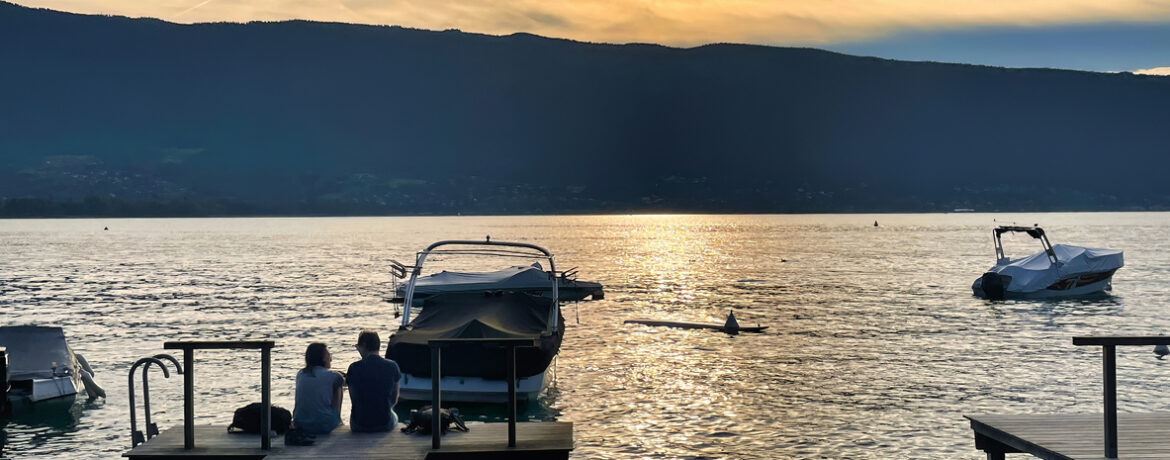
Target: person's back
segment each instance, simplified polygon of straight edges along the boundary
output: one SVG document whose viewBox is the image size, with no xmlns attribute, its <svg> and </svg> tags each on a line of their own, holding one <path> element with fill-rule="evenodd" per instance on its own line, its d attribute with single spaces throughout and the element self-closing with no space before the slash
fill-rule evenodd
<svg viewBox="0 0 1170 460">
<path fill-rule="evenodd" d="M 293 417 L 293 425 L 298 429 L 315 434 L 328 433 L 340 424 L 340 414 L 343 380 L 338 373 L 328 370 L 332 358 L 324 344 L 315 343 L 310 345 L 306 352 L 306 367 L 296 375 L 295 402 Z"/>
<path fill-rule="evenodd" d="M 393 429 L 398 421 L 393 409 L 398 397 L 398 381 L 401 377 L 401 373 L 396 363 L 378 355 L 380 341 L 376 333 L 371 331 L 363 331 L 359 336 L 357 348 L 362 356 L 361 360 L 350 365 L 347 376 L 352 407 L 350 423 L 351 430 L 356 432 L 367 431 L 385 431 Z"/>
</svg>

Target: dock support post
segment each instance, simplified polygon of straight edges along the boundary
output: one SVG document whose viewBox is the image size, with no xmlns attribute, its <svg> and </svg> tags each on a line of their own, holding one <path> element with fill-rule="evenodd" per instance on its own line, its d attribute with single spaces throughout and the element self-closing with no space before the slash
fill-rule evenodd
<svg viewBox="0 0 1170 460">
<path fill-rule="evenodd" d="M 1104 457 L 1109 458 L 1118 458 L 1118 450 L 1117 412 L 1116 389 L 1116 362 L 1115 345 L 1103 345 L 1103 370 L 1104 382 L 1103 386 L 1104 410 Z"/>
<path fill-rule="evenodd" d="M 190 450 L 194 448 L 194 411 L 193 386 L 194 382 L 193 359 L 194 349 L 185 347 L 183 357 L 184 363 L 184 450 Z"/>
<path fill-rule="evenodd" d="M 261 450 L 269 450 L 271 446 L 271 384 L 270 371 L 271 365 L 270 348 L 261 348 L 262 398 L 261 427 Z"/>
<path fill-rule="evenodd" d="M 440 388 L 441 370 L 441 351 L 442 347 L 437 345 L 431 345 L 431 368 L 432 390 L 432 449 L 440 449 L 441 429 L 441 418 L 440 414 L 441 402 Z"/>
<path fill-rule="evenodd" d="M 0 416 L 3 416 L 6 412 L 8 402 L 7 401 L 7 394 L 9 385 L 8 380 L 8 361 L 6 347 L 0 346 L 0 380 L 0 406 Z"/>
<path fill-rule="evenodd" d="M 506 371 L 505 375 L 507 380 L 508 402 L 507 415 L 508 413 L 508 447 L 513 448 L 516 446 L 517 397 L 516 392 L 516 356 L 515 352 L 516 348 L 514 345 L 510 344 L 505 347 L 506 357 Z"/>
</svg>

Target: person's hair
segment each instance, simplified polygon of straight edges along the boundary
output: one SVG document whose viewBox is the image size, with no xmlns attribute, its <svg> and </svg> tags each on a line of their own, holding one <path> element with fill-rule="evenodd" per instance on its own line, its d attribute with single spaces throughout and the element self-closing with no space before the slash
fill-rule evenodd
<svg viewBox="0 0 1170 460">
<path fill-rule="evenodd" d="M 378 333 L 372 330 L 368 329 L 361 331 L 358 337 L 357 344 L 362 346 L 367 352 L 376 353 L 380 350 L 380 339 Z"/>
<path fill-rule="evenodd" d="M 311 369 L 315 366 L 320 366 L 324 367 L 326 359 L 327 349 L 325 343 L 315 342 L 310 344 L 309 344 L 305 352 L 305 363 L 306 365 L 302 372 L 311 372 Z"/>
</svg>

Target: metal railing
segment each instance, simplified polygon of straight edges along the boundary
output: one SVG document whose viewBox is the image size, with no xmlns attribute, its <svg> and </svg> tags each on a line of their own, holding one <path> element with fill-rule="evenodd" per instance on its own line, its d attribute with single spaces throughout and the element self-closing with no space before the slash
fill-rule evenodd
<svg viewBox="0 0 1170 460">
<path fill-rule="evenodd" d="M 1170 336 L 1086 336 L 1073 338 L 1073 346 L 1101 346 L 1103 351 L 1103 385 L 1104 413 L 1104 458 L 1118 458 L 1117 406 L 1116 387 L 1116 346 L 1147 346 L 1170 345 Z"/>
<path fill-rule="evenodd" d="M 175 341 L 164 343 L 164 349 L 175 349 L 183 351 L 184 388 L 184 449 L 189 450 L 194 448 L 194 350 L 223 349 L 259 349 L 261 353 L 261 408 L 260 421 L 261 449 L 268 450 L 271 446 L 271 350 L 274 346 L 274 341 Z"/>
<path fill-rule="evenodd" d="M 507 404 L 508 424 L 508 447 L 516 447 L 517 398 L 516 393 L 516 348 L 540 347 L 540 340 L 538 336 L 533 338 L 515 339 L 472 338 L 464 339 L 453 338 L 447 339 L 433 339 L 428 341 L 431 353 L 432 406 L 432 449 L 439 449 L 441 436 L 441 418 L 440 414 L 441 394 L 440 382 L 441 376 L 441 351 L 445 346 L 453 344 L 477 344 L 487 346 L 497 346 L 502 349 L 505 354 L 505 379 L 507 383 L 508 400 Z"/>
<path fill-rule="evenodd" d="M 128 389 L 130 416 L 132 448 L 146 441 L 159 434 L 157 424 L 151 422 L 148 371 L 151 364 L 158 364 L 163 372 L 164 378 L 169 378 L 170 374 L 163 359 L 168 360 L 175 365 L 177 374 L 183 374 L 182 368 L 174 357 L 164 354 L 157 355 L 140 359 L 132 365 L 128 374 Z M 142 387 L 144 407 L 145 437 L 142 431 L 137 430 L 136 417 L 136 403 L 134 387 L 134 378 L 135 372 L 142 365 Z"/>
</svg>

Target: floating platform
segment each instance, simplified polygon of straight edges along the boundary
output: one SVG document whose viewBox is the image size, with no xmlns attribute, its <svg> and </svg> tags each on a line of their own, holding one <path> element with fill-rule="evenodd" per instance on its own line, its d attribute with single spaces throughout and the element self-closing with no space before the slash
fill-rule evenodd
<svg viewBox="0 0 1170 460">
<path fill-rule="evenodd" d="M 432 449 L 430 435 L 408 434 L 396 430 L 378 433 L 352 433 L 345 424 L 327 435 L 318 435 L 313 446 L 286 446 L 282 437 L 274 438 L 270 450 L 260 450 L 260 436 L 256 434 L 227 433 L 226 426 L 199 425 L 195 427 L 195 448 L 187 451 L 183 446 L 183 430 L 181 425 L 166 431 L 122 455 L 131 459 L 194 458 L 207 459 L 379 459 L 396 460 L 485 459 L 567 459 L 573 447 L 573 422 L 525 422 L 516 425 L 516 447 L 507 447 L 508 423 L 469 423 L 470 432 L 452 431 L 443 436 L 440 449 Z"/>
<path fill-rule="evenodd" d="M 715 330 L 728 333 L 741 332 L 746 332 L 757 333 L 767 329 L 768 326 L 740 326 L 733 328 L 729 328 L 726 324 L 691 322 L 669 321 L 660 320 L 640 319 L 625 320 L 623 324 L 638 324 L 654 326 L 694 329 L 702 329 Z"/>
<path fill-rule="evenodd" d="M 1060 415 L 967 415 L 974 433 L 976 448 L 985 451 L 989 460 L 1003 460 L 1006 453 L 1026 453 L 1042 459 L 1057 460 L 1099 460 L 1104 458 L 1104 414 L 1064 414 Z M 1170 437 L 1165 432 L 1170 423 L 1170 413 L 1119 413 L 1118 417 L 1117 436 L 1118 459 L 1137 460 L 1170 459 Z"/>
</svg>

